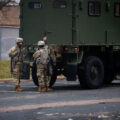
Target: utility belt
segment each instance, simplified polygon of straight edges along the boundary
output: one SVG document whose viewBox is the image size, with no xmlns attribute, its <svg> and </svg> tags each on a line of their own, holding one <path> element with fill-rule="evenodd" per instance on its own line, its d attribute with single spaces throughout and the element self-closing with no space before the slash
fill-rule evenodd
<svg viewBox="0 0 120 120">
<path fill-rule="evenodd" d="M 23 61 L 14 61 L 13 59 L 12 64 L 12 68 L 15 68 L 15 65 L 22 65 L 23 63 Z"/>
</svg>

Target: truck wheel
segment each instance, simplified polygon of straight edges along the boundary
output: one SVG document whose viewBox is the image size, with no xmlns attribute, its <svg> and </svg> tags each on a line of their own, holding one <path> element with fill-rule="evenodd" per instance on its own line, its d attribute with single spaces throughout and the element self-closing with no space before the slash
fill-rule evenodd
<svg viewBox="0 0 120 120">
<path fill-rule="evenodd" d="M 56 81 L 57 77 L 56 71 L 55 67 L 53 67 L 53 71 L 50 82 L 49 86 L 52 87 Z"/>
<path fill-rule="evenodd" d="M 83 64 L 83 69 L 79 71 L 77 72 L 79 72 L 78 76 L 80 81 L 80 84 L 83 86 L 81 87 L 93 89 L 98 88 L 101 86 L 102 86 L 104 77 L 104 68 L 103 64 L 99 58 L 94 56 L 89 56 L 91 57 L 86 58 Z"/>
<path fill-rule="evenodd" d="M 35 62 L 34 61 L 32 68 L 32 77 L 33 81 L 36 86 L 39 86 L 38 83 L 37 71 L 37 67 Z M 48 86 L 52 87 L 53 86 L 55 82 L 57 77 L 56 72 L 53 72 L 52 77 L 51 75 L 50 85 Z"/>
<path fill-rule="evenodd" d="M 38 84 L 37 71 L 37 67 L 35 62 L 34 61 L 32 68 L 32 77 L 33 81 L 36 86 L 40 86 Z"/>
</svg>

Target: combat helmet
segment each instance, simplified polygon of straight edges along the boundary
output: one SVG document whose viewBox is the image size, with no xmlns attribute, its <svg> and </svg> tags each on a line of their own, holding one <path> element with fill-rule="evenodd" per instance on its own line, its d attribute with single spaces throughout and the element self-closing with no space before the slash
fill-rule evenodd
<svg viewBox="0 0 120 120">
<path fill-rule="evenodd" d="M 23 38 L 17 38 L 16 41 L 16 43 L 23 42 Z"/>
<path fill-rule="evenodd" d="M 43 41 L 38 41 L 38 46 L 45 46 L 45 42 Z"/>
</svg>

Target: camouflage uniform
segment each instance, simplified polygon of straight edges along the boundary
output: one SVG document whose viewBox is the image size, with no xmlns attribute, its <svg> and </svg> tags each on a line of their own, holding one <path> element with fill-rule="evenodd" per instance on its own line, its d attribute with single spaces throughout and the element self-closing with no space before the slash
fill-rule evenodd
<svg viewBox="0 0 120 120">
<path fill-rule="evenodd" d="M 41 88 L 45 88 L 49 87 L 49 81 L 47 73 L 47 65 L 43 65 L 38 63 L 37 66 L 37 72 L 38 82 L 39 86 L 43 87 Z"/>
<path fill-rule="evenodd" d="M 55 66 L 56 64 L 56 58 L 55 51 L 56 53 L 55 48 L 54 46 L 49 46 L 50 52 L 50 57 L 53 65 Z"/>
<path fill-rule="evenodd" d="M 42 47 L 33 54 L 33 56 L 36 62 L 37 66 L 37 74 L 39 87 L 38 90 L 40 92 L 48 91 L 49 89 L 49 80 L 47 70 L 48 72 L 48 67 L 47 67 L 49 60 L 49 53 L 48 49 L 45 48 L 45 43 L 43 47 Z M 44 43 L 43 40 L 42 42 Z"/>
<path fill-rule="evenodd" d="M 50 62 L 51 60 L 49 68 L 51 72 L 50 72 L 52 76 L 52 66 L 54 65 L 55 67 L 56 63 L 56 59 L 55 52 L 55 47 L 53 46 L 48 46 L 47 43 L 47 36 L 45 36 L 44 35 L 43 40 L 45 43 L 45 50 L 46 48 L 49 52 L 50 56 Z"/>
<path fill-rule="evenodd" d="M 22 47 L 20 47 L 17 45 L 13 47 L 9 50 L 9 57 L 11 57 L 12 63 L 12 72 L 11 70 L 12 74 L 12 75 L 14 79 L 15 89 L 17 92 L 16 88 L 20 88 L 20 79 L 23 69 L 23 63 L 25 55 L 25 53 Z M 20 90 L 21 92 L 22 89 L 17 90 L 19 91 Z"/>
</svg>

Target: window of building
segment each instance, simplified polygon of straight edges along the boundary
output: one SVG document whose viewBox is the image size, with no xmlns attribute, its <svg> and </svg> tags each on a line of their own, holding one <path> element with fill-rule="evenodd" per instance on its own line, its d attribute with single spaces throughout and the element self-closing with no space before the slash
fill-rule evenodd
<svg viewBox="0 0 120 120">
<path fill-rule="evenodd" d="M 115 15 L 116 17 L 120 17 L 120 3 L 115 3 Z"/>
<path fill-rule="evenodd" d="M 101 3 L 97 1 L 92 1 L 88 2 L 88 15 L 91 16 L 100 16 L 101 14 Z"/>
<path fill-rule="evenodd" d="M 30 2 L 28 6 L 30 7 L 28 8 L 36 9 L 40 9 L 42 7 L 41 2 Z"/>
<path fill-rule="evenodd" d="M 67 4 L 66 0 L 54 0 L 53 3 L 53 8 L 59 8 L 64 9 L 62 8 L 67 8 Z"/>
</svg>

